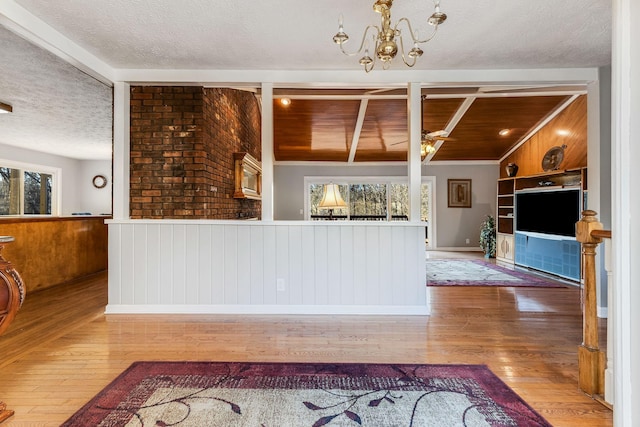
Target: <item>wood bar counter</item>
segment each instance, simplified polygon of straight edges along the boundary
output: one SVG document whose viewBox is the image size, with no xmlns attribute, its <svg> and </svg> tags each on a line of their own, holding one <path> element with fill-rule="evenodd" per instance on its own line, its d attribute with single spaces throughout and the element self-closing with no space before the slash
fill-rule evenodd
<svg viewBox="0 0 640 427">
<path fill-rule="evenodd" d="M 73 216 L 69 217 L 40 217 L 0 218 L 0 235 L 9 235 L 15 237 L 15 242 L 5 247 L 3 255 L 15 265 L 23 279 L 28 293 L 73 281 L 107 269 L 108 265 L 108 230 L 103 221 L 111 217 L 99 216 Z"/>
</svg>

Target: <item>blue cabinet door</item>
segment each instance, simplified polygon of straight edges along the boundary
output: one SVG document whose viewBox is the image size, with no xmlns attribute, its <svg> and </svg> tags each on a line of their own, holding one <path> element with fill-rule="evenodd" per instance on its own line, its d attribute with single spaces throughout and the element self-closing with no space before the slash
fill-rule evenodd
<svg viewBox="0 0 640 427">
<path fill-rule="evenodd" d="M 549 238 L 529 236 L 521 233 L 515 233 L 515 244 L 516 248 L 515 257 L 515 262 L 517 265 L 524 266 L 573 280 L 579 281 L 581 277 L 580 269 L 581 249 L 580 243 L 574 240 L 560 240 Z"/>
</svg>

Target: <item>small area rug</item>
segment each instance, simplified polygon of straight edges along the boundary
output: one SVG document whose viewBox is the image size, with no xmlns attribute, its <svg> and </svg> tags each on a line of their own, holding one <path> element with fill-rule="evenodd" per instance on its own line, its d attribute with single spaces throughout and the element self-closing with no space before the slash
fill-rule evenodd
<svg viewBox="0 0 640 427">
<path fill-rule="evenodd" d="M 427 286 L 493 286 L 516 287 L 545 287 L 562 288 L 567 286 L 558 281 L 533 274 L 505 268 L 496 265 L 492 263 L 479 260 L 455 259 L 428 259 L 426 264 Z"/>
<path fill-rule="evenodd" d="M 237 363 L 213 362 L 136 362 L 66 422 L 62 426 L 218 426 L 285 427 L 362 426 L 382 427 L 399 426 L 464 426 L 468 427 L 483 426 L 501 427 L 512 426 L 551 426 L 484 365 L 331 364 Z"/>
</svg>

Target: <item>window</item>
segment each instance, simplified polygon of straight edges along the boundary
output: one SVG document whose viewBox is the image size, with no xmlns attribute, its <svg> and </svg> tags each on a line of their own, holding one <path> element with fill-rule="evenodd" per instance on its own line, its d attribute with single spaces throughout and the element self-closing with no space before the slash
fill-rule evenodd
<svg viewBox="0 0 640 427">
<path fill-rule="evenodd" d="M 20 171 L 17 169 L 3 168 L 0 168 L 0 215 L 16 215 L 20 214 Z"/>
<path fill-rule="evenodd" d="M 330 219 L 345 220 L 379 220 L 405 221 L 409 219 L 409 200 L 408 187 L 405 177 L 305 177 L 306 201 L 305 208 L 307 214 L 306 218 L 314 220 Z M 341 195 L 347 206 L 339 209 L 334 209 L 331 215 L 327 210 L 319 209 L 318 204 L 322 198 L 324 185 L 330 183 L 338 184 Z M 427 184 L 422 184 L 421 221 L 429 221 L 429 196 L 431 187 Z"/>
<path fill-rule="evenodd" d="M 57 169 L 28 165 L 9 164 L 3 161 L 0 170 L 0 215 L 49 215 L 56 214 L 55 191 L 55 176 L 59 173 Z"/>
<path fill-rule="evenodd" d="M 387 220 L 387 184 L 349 184 L 349 214 L 351 219 L 358 220 Z"/>
<path fill-rule="evenodd" d="M 425 228 L 425 241 L 427 248 L 431 248 L 435 247 L 435 227 L 432 225 L 436 224 L 434 220 L 435 202 L 433 191 L 435 186 L 435 177 L 423 177 L 421 185 L 421 205 L 420 214 L 421 220 L 427 224 Z"/>
<path fill-rule="evenodd" d="M 421 185 L 421 221 L 429 222 L 430 218 L 430 199 L 432 192 L 432 182 L 423 182 Z"/>
<path fill-rule="evenodd" d="M 391 215 L 392 219 L 408 219 L 409 213 L 409 202 L 408 185 L 403 183 L 404 184 L 390 183 L 390 203 Z"/>
<path fill-rule="evenodd" d="M 311 183 L 308 187 L 309 195 L 308 199 L 310 216 L 313 219 L 322 219 L 331 215 L 324 209 L 318 208 L 318 206 L 323 197 L 324 185 L 330 182 L 324 182 L 322 183 Z M 348 219 L 348 207 L 342 208 L 334 209 L 332 213 L 334 219 Z M 347 192 L 348 186 L 343 184 L 338 184 L 339 190 L 345 201 L 348 204 Z"/>
</svg>

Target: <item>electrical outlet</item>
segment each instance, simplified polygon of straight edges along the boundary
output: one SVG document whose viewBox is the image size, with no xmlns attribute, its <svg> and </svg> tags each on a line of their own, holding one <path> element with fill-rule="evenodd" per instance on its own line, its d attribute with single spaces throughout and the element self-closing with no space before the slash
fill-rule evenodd
<svg viewBox="0 0 640 427">
<path fill-rule="evenodd" d="M 466 240 L 466 244 L 470 244 L 470 240 L 468 237 Z"/>
<path fill-rule="evenodd" d="M 285 291 L 285 279 L 281 278 L 278 278 L 276 282 L 277 291 L 281 292 Z"/>
<path fill-rule="evenodd" d="M 299 210 L 300 215 L 303 215 L 304 214 L 304 210 L 302 209 Z"/>
</svg>

